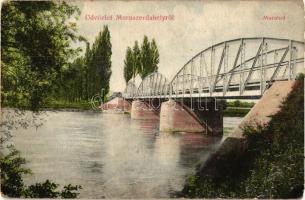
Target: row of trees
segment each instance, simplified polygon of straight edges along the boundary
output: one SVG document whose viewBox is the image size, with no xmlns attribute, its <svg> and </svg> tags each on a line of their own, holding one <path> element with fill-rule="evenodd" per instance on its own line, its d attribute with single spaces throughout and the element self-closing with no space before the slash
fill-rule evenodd
<svg viewBox="0 0 305 200">
<path fill-rule="evenodd" d="M 96 94 L 100 94 L 103 89 L 103 98 L 109 91 L 109 87 L 110 77 L 112 73 L 111 68 L 111 63 L 112 47 L 110 39 L 110 33 L 108 27 L 104 25 L 103 31 L 99 33 L 91 47 L 89 43 L 87 43 L 87 47 L 84 56 L 79 57 L 72 63 L 66 68 L 62 70 L 62 74 L 60 82 L 58 88 L 54 92 L 56 99 L 61 99 L 66 100 L 71 102 L 76 101 L 87 100 L 91 98 Z"/>
<path fill-rule="evenodd" d="M 158 70 L 159 58 L 159 53 L 157 45 L 154 39 L 150 42 L 147 36 L 145 35 L 143 39 L 143 41 L 141 47 L 139 47 L 139 45 L 137 41 L 135 41 L 133 48 L 129 47 L 127 48 L 124 63 L 124 78 L 126 82 L 126 83 L 131 79 L 137 75 L 139 74 L 142 79 L 143 79 L 149 74 L 153 72 Z"/>
</svg>

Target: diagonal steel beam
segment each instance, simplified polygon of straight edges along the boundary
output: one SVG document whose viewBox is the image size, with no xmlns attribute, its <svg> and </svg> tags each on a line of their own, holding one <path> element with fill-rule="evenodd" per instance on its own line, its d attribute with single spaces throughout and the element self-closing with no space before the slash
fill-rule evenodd
<svg viewBox="0 0 305 200">
<path fill-rule="evenodd" d="M 242 85 L 241 92 L 242 94 L 245 89 L 246 85 L 250 78 L 253 72 L 253 69 L 255 66 L 259 56 L 260 56 L 260 52 L 262 51 L 262 48 L 264 44 L 264 39 L 262 39 L 262 41 L 257 52 L 252 64 L 252 65 L 248 74 L 243 84 Z"/>
<path fill-rule="evenodd" d="M 204 69 L 206 73 L 206 77 L 202 77 L 204 78 L 209 77 L 209 72 L 208 74 L 207 66 L 204 54 L 202 54 L 202 59 L 204 63 L 203 69 Z M 209 82 L 209 87 L 211 87 L 211 83 L 209 81 L 208 84 Z M 210 76 L 212 74 L 211 72 Z"/>
<path fill-rule="evenodd" d="M 232 72 L 230 73 L 227 85 L 224 91 L 224 95 L 225 95 L 229 87 L 234 71 L 235 68 L 236 70 L 237 61 L 238 63 L 239 56 L 241 52 L 243 44 L 243 39 L 241 39 L 241 42 L 236 56 L 235 59 L 232 70 L 231 70 Z"/>
<path fill-rule="evenodd" d="M 287 54 L 290 49 L 289 46 L 286 48 L 286 50 L 283 55 L 280 61 L 274 71 L 271 77 L 267 86 L 266 88 L 265 86 L 265 90 L 269 87 L 277 74 L 281 66 L 281 65 L 285 58 Z"/>
<path fill-rule="evenodd" d="M 214 92 L 218 78 L 219 73 L 222 65 L 225 54 L 226 48 L 226 43 L 224 43 L 224 47 L 222 53 L 221 58 L 219 62 L 219 64 L 217 70 L 217 74 L 216 74 L 214 82 L 212 86 L 212 92 Z"/>
</svg>

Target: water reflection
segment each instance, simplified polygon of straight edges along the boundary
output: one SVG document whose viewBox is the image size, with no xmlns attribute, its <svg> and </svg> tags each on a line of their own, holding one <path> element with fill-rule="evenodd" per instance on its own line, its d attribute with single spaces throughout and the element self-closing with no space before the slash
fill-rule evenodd
<svg viewBox="0 0 305 200">
<path fill-rule="evenodd" d="M 221 138 L 206 136 L 198 133 L 172 134 L 158 132 L 159 121 L 153 120 L 131 120 L 128 115 L 118 114 L 107 114 L 84 112 L 48 112 L 46 121 L 42 127 L 38 128 L 20 129 L 14 132 L 13 141 L 17 148 L 21 150 L 23 155 L 29 161 L 28 165 L 32 170 L 34 175 L 26 177 L 26 183 L 32 183 L 49 179 L 62 184 L 79 184 L 83 186 L 80 197 L 93 198 L 156 198 L 169 197 L 169 192 L 181 190 L 186 177 L 195 171 L 196 165 L 202 162 L 219 142 Z"/>
</svg>

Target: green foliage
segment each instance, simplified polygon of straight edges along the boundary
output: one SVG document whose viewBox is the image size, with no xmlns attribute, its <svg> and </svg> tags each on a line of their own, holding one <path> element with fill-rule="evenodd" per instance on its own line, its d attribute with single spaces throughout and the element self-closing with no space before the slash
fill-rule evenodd
<svg viewBox="0 0 305 200">
<path fill-rule="evenodd" d="M 240 109 L 242 108 L 227 107 L 224 111 L 224 113 L 223 113 L 225 117 L 243 117 L 250 111 L 250 107 L 249 109 L 245 108 Z"/>
<path fill-rule="evenodd" d="M 53 100 L 48 103 L 49 104 L 44 105 L 45 110 L 46 109 L 50 108 L 55 110 L 64 109 L 62 110 L 69 109 L 86 110 L 92 109 L 91 108 L 91 104 L 84 100 L 74 101 L 70 102 L 72 101 L 58 100 Z"/>
<path fill-rule="evenodd" d="M 27 198 L 55 198 L 59 196 L 60 194 L 61 193 L 55 190 L 58 188 L 58 184 L 53 183 L 48 180 L 47 180 L 43 183 L 37 183 L 33 185 L 31 185 L 24 190 L 24 196 Z"/>
<path fill-rule="evenodd" d="M 83 187 L 79 185 L 74 186 L 70 184 L 64 186 L 62 191 L 58 190 L 59 185 L 48 180 L 42 183 L 37 183 L 33 185 L 27 186 L 24 183 L 22 176 L 26 174 L 31 174 L 31 170 L 23 167 L 24 164 L 26 164 L 26 160 L 20 156 L 20 152 L 12 145 L 8 146 L 9 153 L 5 156 L 0 158 L 1 178 L 1 192 L 5 195 L 9 197 L 13 197 L 18 198 L 16 197 L 29 198 L 59 198 L 57 197 L 66 198 L 75 198 L 80 194 L 76 192 Z"/>
<path fill-rule="evenodd" d="M 110 77 L 112 73 L 111 68 L 111 61 L 112 49 L 111 51 L 112 46 L 110 40 L 110 33 L 108 27 L 109 26 L 104 26 L 103 31 L 99 33 L 98 37 L 97 37 L 95 42 L 93 44 L 91 51 L 91 59 L 89 62 L 89 66 L 87 62 L 89 73 L 89 79 L 90 96 L 92 96 L 96 94 L 100 94 L 102 88 L 104 89 L 103 98 L 104 100 L 104 98 L 109 91 L 109 85 Z"/>
<path fill-rule="evenodd" d="M 78 35 L 76 25 L 71 19 L 79 16 L 79 10 L 76 6 L 72 6 L 63 1 L 7 1 L 2 4 L 1 13 L 1 77 L 2 83 L 1 98 L 2 106 L 4 106 L 16 108 L 17 117 L 4 119 L 1 123 L 1 129 L 6 135 L 10 135 L 9 131 L 15 127 L 27 127 L 29 119 L 20 118 L 25 114 L 18 109 L 29 109 L 37 113 L 50 100 L 54 90 L 58 89 L 60 85 L 62 77 L 67 76 L 66 70 L 70 64 L 70 60 L 77 55 L 80 49 L 73 49 L 70 44 L 77 40 L 84 41 L 84 38 Z M 22 166 L 27 162 L 13 146 L 8 146 L 9 154 L 0 158 L 1 176 L 1 192 L 9 197 L 43 197 L 76 196 L 72 191 L 80 187 L 68 185 L 62 192 L 55 191 L 58 185 L 47 180 L 45 183 L 39 183 L 29 186 L 25 186 L 22 176 L 31 172 Z M 1 144 L 5 141 L 1 138 Z M 71 73 L 77 73 L 73 71 Z"/>
<path fill-rule="evenodd" d="M 251 109 L 255 104 L 254 102 L 246 102 L 238 100 L 233 101 L 227 102 L 226 107 L 226 109 L 224 111 L 224 116 L 229 117 L 244 117 Z"/>
<path fill-rule="evenodd" d="M 304 81 L 298 81 L 294 87 L 294 91 L 291 93 L 283 104 L 280 112 L 273 116 L 271 121 L 260 134 L 256 132 L 254 133 L 245 132 L 248 138 L 254 138 L 256 133 L 260 138 L 255 140 L 249 149 L 252 151 L 255 149 L 260 148 L 261 153 L 259 157 L 255 158 L 253 166 L 256 170 L 252 170 L 247 180 L 245 180 L 245 185 L 250 196 L 254 196 L 258 194 L 262 197 L 267 198 L 296 198 L 301 196 L 303 192 L 304 162 L 303 163 L 304 153 L 304 110 L 299 108 L 304 106 Z"/>
<path fill-rule="evenodd" d="M 9 154 L 3 157 L 2 156 L 0 160 L 1 176 L 1 192 L 10 197 L 19 197 L 22 195 L 23 189 L 25 186 L 22 177 L 24 174 L 28 174 L 32 172 L 29 169 L 21 167 L 26 163 L 25 159 L 20 157 L 20 152 L 13 147 L 15 146 L 10 145 L 9 147 L 8 145 L 9 153 Z"/>
<path fill-rule="evenodd" d="M 57 190 L 59 185 L 48 180 L 47 180 L 43 183 L 37 183 L 26 188 L 23 193 L 23 196 L 27 198 L 59 198 L 57 197 L 66 198 L 78 198 L 76 197 L 80 194 L 76 192 L 83 187 L 79 185 L 72 186 L 71 184 L 65 185 L 62 191 L 59 191 Z"/>
<path fill-rule="evenodd" d="M 137 76 L 135 75 L 139 74 L 143 80 L 147 75 L 148 75 L 153 72 L 158 71 L 159 57 L 159 53 L 157 45 L 154 39 L 150 42 L 147 36 L 145 35 L 140 49 L 136 40 L 133 48 L 127 47 L 124 64 L 124 78 L 126 82 L 127 83 L 131 78 Z"/>
<path fill-rule="evenodd" d="M 303 79 L 295 84 L 292 92 L 283 103 L 280 111 L 272 117 L 272 120 L 266 126 L 259 126 L 255 128 L 251 126 L 245 127 L 244 132 L 248 146 L 247 151 L 243 153 L 235 152 L 227 153 L 222 155 L 216 159 L 221 159 L 215 171 L 222 174 L 214 178 L 210 178 L 203 175 L 192 177 L 188 180 L 188 186 L 186 191 L 183 191 L 183 196 L 192 198 L 196 197 L 213 198 L 299 198 L 303 195 L 304 171 L 304 110 L 302 109 L 304 105 L 304 85 Z M 237 167 L 239 162 L 243 164 Z M 240 159 L 238 162 L 236 158 Z"/>
<path fill-rule="evenodd" d="M 102 97 L 104 100 L 109 92 L 109 87 L 110 77 L 112 73 L 111 68 L 111 56 L 112 54 L 110 38 L 110 33 L 108 27 L 104 25 L 103 31 L 99 33 L 94 42 L 91 48 L 89 43 L 87 43 L 86 51 L 84 56 L 76 58 L 73 63 L 69 65 L 61 70 L 61 78 L 58 82 L 57 87 L 53 89 L 52 97 L 48 105 L 54 105 L 53 101 L 67 101 L 71 104 L 75 102 L 79 103 L 85 100 L 88 102 L 93 96 L 97 95 L 101 95 L 103 89 Z"/>
<path fill-rule="evenodd" d="M 78 17 L 79 11 L 77 7 L 69 5 L 63 1 L 59 2 L 49 1 L 7 1 L 2 5 L 1 14 L 1 59 L 2 71 L 1 75 L 3 88 L 2 93 L 2 101 L 4 105 L 12 107 L 29 108 L 34 111 L 38 110 L 40 106 L 44 104 L 52 89 L 53 84 L 58 80 L 58 76 L 62 67 L 67 65 L 70 58 L 76 55 L 79 50 L 75 50 L 70 46 L 70 42 L 80 39 L 76 32 L 76 24 L 69 21 L 72 17 Z"/>
<path fill-rule="evenodd" d="M 141 52 L 139 48 L 138 43 L 136 40 L 133 48 L 132 51 L 132 62 L 134 66 L 133 67 L 134 71 L 133 69 L 133 74 L 134 78 L 138 73 L 141 73 L 142 69 L 141 56 Z"/>
<path fill-rule="evenodd" d="M 250 108 L 254 106 L 256 104 L 253 102 L 243 102 L 239 100 L 234 100 L 236 101 L 227 102 L 227 106 L 230 107 L 237 107 Z"/>
<path fill-rule="evenodd" d="M 296 80 L 303 80 L 303 82 L 305 77 L 304 73 L 300 73 L 298 74 L 297 75 Z"/>
<path fill-rule="evenodd" d="M 151 74 L 152 64 L 151 46 L 150 43 L 146 35 L 145 35 L 142 43 L 141 50 L 141 55 L 142 69 L 140 73 L 142 79 L 144 79 L 150 72 Z"/>
<path fill-rule="evenodd" d="M 150 67 L 152 72 L 154 71 L 158 71 L 159 57 L 159 53 L 157 45 L 154 39 L 152 39 L 151 46 L 151 65 Z"/>
<path fill-rule="evenodd" d="M 131 48 L 129 46 L 126 51 L 126 53 L 124 63 L 124 78 L 126 83 L 128 83 L 129 80 L 132 79 L 132 78 L 135 74 L 133 59 L 133 53 Z"/>
<path fill-rule="evenodd" d="M 148 75 L 153 72 L 158 70 L 158 68 L 157 66 L 159 62 L 159 54 L 155 40 L 152 40 L 152 42 L 149 42 L 149 41 L 146 35 L 145 35 L 142 43 L 141 50 L 141 55 L 142 69 L 140 73 L 141 78 L 143 79 Z"/>
<path fill-rule="evenodd" d="M 73 191 L 78 191 L 78 190 L 83 188 L 79 185 L 76 185 L 74 186 L 70 184 L 69 184 L 65 186 L 64 187 L 64 188 L 61 193 L 60 196 L 63 198 L 76 198 L 79 194 L 80 193 L 72 192 Z"/>
</svg>

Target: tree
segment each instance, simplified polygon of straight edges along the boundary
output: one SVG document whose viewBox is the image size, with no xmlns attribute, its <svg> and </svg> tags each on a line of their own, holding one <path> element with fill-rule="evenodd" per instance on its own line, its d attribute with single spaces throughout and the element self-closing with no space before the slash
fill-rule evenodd
<svg viewBox="0 0 305 200">
<path fill-rule="evenodd" d="M 152 57 L 151 55 L 152 63 L 151 70 L 156 71 L 158 71 L 159 57 L 159 53 L 156 43 L 154 39 L 152 39 L 151 46 L 151 53 Z"/>
<path fill-rule="evenodd" d="M 140 73 L 143 80 L 147 75 L 148 75 L 153 72 L 158 71 L 159 57 L 159 53 L 155 40 L 153 39 L 150 43 L 147 37 L 148 36 L 144 36 L 143 43 L 141 49 L 141 53 L 142 69 L 141 73 Z"/>
<path fill-rule="evenodd" d="M 126 83 L 133 77 L 134 77 L 138 74 L 140 75 L 143 80 L 147 75 L 148 75 L 153 72 L 158 71 L 159 57 L 159 53 L 157 45 L 154 39 L 153 38 L 151 43 L 146 35 L 145 35 L 143 39 L 143 42 L 140 49 L 137 41 L 135 41 L 135 43 L 132 49 L 129 47 L 127 48 L 125 57 L 124 66 L 124 78 Z"/>
<path fill-rule="evenodd" d="M 84 58 L 84 63 L 85 67 L 84 65 L 85 73 L 85 90 L 86 98 L 88 101 L 89 97 L 89 65 L 91 57 L 90 45 L 89 41 L 86 45 L 86 50 Z"/>
<path fill-rule="evenodd" d="M 86 50 L 84 56 L 78 57 L 71 63 L 65 66 L 61 71 L 61 79 L 58 83 L 58 86 L 54 92 L 56 99 L 70 102 L 80 102 L 84 100 L 89 101 L 93 96 L 101 94 L 102 89 L 103 91 L 103 100 L 105 96 L 109 91 L 109 87 L 110 77 L 112 73 L 111 70 L 111 56 L 112 54 L 110 38 L 110 33 L 108 27 L 105 25 L 103 31 L 100 31 L 91 47 L 87 41 L 86 46 Z"/>
<path fill-rule="evenodd" d="M 111 49 L 112 47 L 110 39 L 111 39 L 110 34 L 108 27 L 109 26 L 104 26 L 101 39 L 101 52 L 100 56 L 101 61 L 99 70 L 100 76 L 100 88 L 98 89 L 104 89 L 103 97 L 102 98 L 104 99 L 106 95 L 107 94 L 108 94 L 110 87 L 110 83 L 109 85 L 111 74 L 112 74 L 111 67 L 112 64 L 111 59 L 112 51 Z"/>
<path fill-rule="evenodd" d="M 112 62 L 111 61 L 112 49 L 111 51 L 112 46 L 110 40 L 111 39 L 109 30 L 108 26 L 104 26 L 103 31 L 99 33 L 89 52 L 88 53 L 85 58 L 86 60 L 86 64 L 88 68 L 88 79 L 90 82 L 88 83 L 89 95 L 94 96 L 92 95 L 100 94 L 101 90 L 104 89 L 103 99 L 109 91 L 109 85 L 111 74 L 112 74 L 111 67 Z"/>
<path fill-rule="evenodd" d="M 79 37 L 76 32 L 76 24 L 68 21 L 72 17 L 78 18 L 79 12 L 77 7 L 69 5 L 65 2 L 41 1 L 43 2 L 29 1 L 25 2 L 19 1 L 7 1 L 2 5 L 1 14 L 2 23 L 1 24 L 1 41 L 2 49 L 1 53 L 2 59 L 2 72 L 1 77 L 3 81 L 2 102 L 7 105 L 16 107 L 27 107 L 34 111 L 38 111 L 41 106 L 45 103 L 54 83 L 58 80 L 58 75 L 62 67 L 68 64 L 70 58 L 76 55 L 79 50 L 74 50 L 70 45 L 71 41 L 76 41 Z"/>
<path fill-rule="evenodd" d="M 137 74 L 141 73 L 142 69 L 141 56 L 141 52 L 139 48 L 138 43 L 136 40 L 134 46 L 132 50 L 133 52 L 132 51 L 133 61 L 133 76 L 134 78 Z"/>
<path fill-rule="evenodd" d="M 140 75 L 143 80 L 148 74 L 149 74 L 153 71 L 151 71 L 152 67 L 152 58 L 150 46 L 150 43 L 146 35 L 145 34 L 141 48 L 141 57 L 142 69 Z"/>
<path fill-rule="evenodd" d="M 133 54 L 133 53 L 130 47 L 128 47 L 126 51 L 126 53 L 124 63 L 124 77 L 126 84 L 127 84 L 130 79 L 132 79 L 134 72 Z"/>
</svg>

